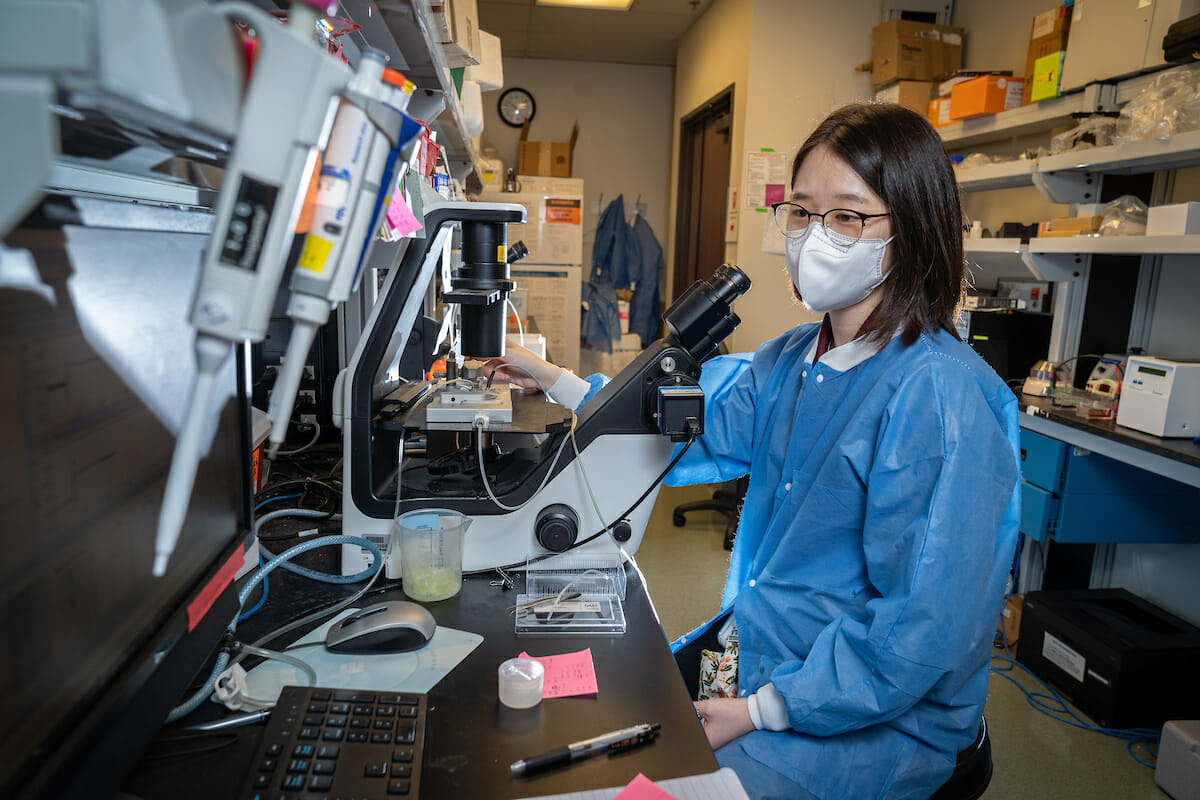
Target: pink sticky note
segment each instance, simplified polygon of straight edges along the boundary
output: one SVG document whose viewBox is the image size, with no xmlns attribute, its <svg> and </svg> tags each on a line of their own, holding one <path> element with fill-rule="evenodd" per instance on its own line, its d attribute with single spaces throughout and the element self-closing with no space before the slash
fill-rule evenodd
<svg viewBox="0 0 1200 800">
<path fill-rule="evenodd" d="M 782 184 L 767 184 L 765 187 L 765 201 L 768 206 L 778 202 L 782 202 L 785 198 L 785 186 Z"/>
<path fill-rule="evenodd" d="M 400 237 L 405 237 L 421 229 L 422 224 L 412 212 L 401 188 L 397 187 L 393 194 L 386 213 L 386 217 L 389 224 Z"/>
<path fill-rule="evenodd" d="M 544 670 L 543 698 L 550 698 L 594 694 L 599 692 L 590 648 L 577 652 L 551 656 L 538 657 L 522 652 L 520 657 L 531 658 L 542 663 Z"/>
<path fill-rule="evenodd" d="M 615 796 L 613 800 L 677 800 L 674 796 L 659 787 L 640 772 L 619 794 Z"/>
</svg>

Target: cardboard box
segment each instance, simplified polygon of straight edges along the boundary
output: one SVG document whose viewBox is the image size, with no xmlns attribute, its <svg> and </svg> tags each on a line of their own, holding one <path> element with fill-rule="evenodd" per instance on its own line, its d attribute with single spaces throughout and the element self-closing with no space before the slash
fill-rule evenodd
<svg viewBox="0 0 1200 800">
<path fill-rule="evenodd" d="M 1147 218 L 1146 235 L 1185 235 L 1200 234 L 1200 202 L 1186 202 L 1184 203 L 1149 207 Z"/>
<path fill-rule="evenodd" d="M 878 87 L 898 80 L 911 80 L 920 81 L 937 80 L 961 68 L 963 29 L 918 22 L 893 19 L 872 29 L 872 83 Z"/>
<path fill-rule="evenodd" d="M 476 65 L 480 63 L 482 50 L 478 21 L 477 0 L 434 0 L 431 4 L 434 32 L 441 41 L 448 66 L 452 68 Z"/>
<path fill-rule="evenodd" d="M 480 37 L 480 60 L 478 65 L 468 66 L 465 73 L 465 80 L 470 80 L 478 83 L 482 91 L 491 91 L 500 89 L 504 86 L 501 39 L 497 36 L 482 30 L 478 32 Z"/>
<path fill-rule="evenodd" d="M 978 77 L 992 75 L 1008 77 L 1012 75 L 1012 70 L 959 70 L 940 82 L 937 93 L 938 97 L 945 97 L 950 95 L 954 86 L 958 84 Z"/>
<path fill-rule="evenodd" d="M 931 100 L 928 105 L 927 118 L 936 129 L 953 123 L 949 116 L 950 106 L 950 97 L 939 97 Z"/>
<path fill-rule="evenodd" d="M 519 145 L 518 158 L 518 172 L 522 174 L 564 178 L 571 177 L 573 150 L 578 137 L 578 125 L 574 126 L 568 142 L 544 142 L 527 140 L 529 129 L 528 122 L 522 129 Z"/>
<path fill-rule="evenodd" d="M 1035 63 L 1032 82 L 1029 92 L 1030 103 L 1058 97 L 1060 92 L 1062 68 L 1065 56 L 1065 51 L 1059 51 L 1038 59 Z"/>
<path fill-rule="evenodd" d="M 902 80 L 884 87 L 876 89 L 873 95 L 873 100 L 877 102 L 893 103 L 903 106 L 923 115 L 927 113 L 929 102 L 934 89 L 934 83 L 930 81 L 912 81 Z"/>
<path fill-rule="evenodd" d="M 1032 97 L 1036 62 L 1040 59 L 1055 53 L 1063 53 L 1066 48 L 1072 15 L 1069 6 L 1058 6 L 1034 17 L 1033 21 L 1025 71 L 1026 83 L 1023 98 L 1023 105 L 1035 101 Z M 1040 99 L 1057 96 L 1058 90 L 1058 82 L 1057 77 L 1054 84 L 1054 94 L 1045 96 Z"/>
<path fill-rule="evenodd" d="M 1003 609 L 997 627 L 997 632 L 1002 635 L 1008 646 L 1009 653 L 1015 656 L 1020 634 L 1020 625 L 1024 596 L 1020 594 L 1011 594 Z"/>
<path fill-rule="evenodd" d="M 1000 76 L 983 76 L 955 85 L 952 90 L 949 116 L 951 120 L 960 120 L 1020 107 L 1025 80 Z"/>
</svg>

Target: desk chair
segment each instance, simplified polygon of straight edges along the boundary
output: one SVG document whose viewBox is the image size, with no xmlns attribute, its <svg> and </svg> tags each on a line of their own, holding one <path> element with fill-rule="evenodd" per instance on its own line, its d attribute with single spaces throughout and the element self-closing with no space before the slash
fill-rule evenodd
<svg viewBox="0 0 1200 800">
<path fill-rule="evenodd" d="M 981 718 L 978 735 L 972 744 L 958 753 L 956 765 L 950 778 L 931 796 L 930 800 L 978 800 L 984 793 L 991 780 L 993 769 L 989 737 L 985 718 Z"/>
<path fill-rule="evenodd" d="M 743 476 L 735 481 L 729 482 L 715 490 L 711 500 L 692 502 L 678 505 L 673 512 L 672 518 L 675 527 L 683 527 L 686 522 L 685 514 L 695 511 L 706 510 L 718 511 L 726 515 L 727 521 L 723 544 L 726 550 L 732 549 L 740 516 L 740 508 L 743 501 L 748 483 L 748 476 Z"/>
</svg>

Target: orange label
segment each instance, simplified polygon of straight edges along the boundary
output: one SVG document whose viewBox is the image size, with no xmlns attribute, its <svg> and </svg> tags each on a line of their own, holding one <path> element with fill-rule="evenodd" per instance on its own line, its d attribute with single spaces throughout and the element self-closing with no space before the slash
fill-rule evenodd
<svg viewBox="0 0 1200 800">
<path fill-rule="evenodd" d="M 578 199 L 556 198 L 548 198 L 545 202 L 545 209 L 544 222 L 551 223 L 581 225 L 582 221 L 582 201 Z"/>
<path fill-rule="evenodd" d="M 244 553 L 238 548 L 198 595 L 192 600 L 187 609 L 187 622 L 188 632 L 193 631 L 210 609 L 218 597 L 232 582 L 238 570 L 244 561 Z"/>
</svg>

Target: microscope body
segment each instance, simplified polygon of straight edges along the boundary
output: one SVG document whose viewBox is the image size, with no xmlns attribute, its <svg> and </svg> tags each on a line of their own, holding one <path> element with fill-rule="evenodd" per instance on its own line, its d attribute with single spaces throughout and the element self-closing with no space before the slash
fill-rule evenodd
<svg viewBox="0 0 1200 800">
<path fill-rule="evenodd" d="M 426 215 L 426 239 L 411 241 L 397 268 L 392 269 L 340 387 L 344 456 L 343 529 L 387 548 L 395 515 L 422 508 L 445 508 L 473 517 L 462 555 L 464 572 L 525 565 L 528 559 L 569 550 L 586 556 L 637 550 L 657 493 L 657 484 L 677 442 L 699 435 L 703 424 L 703 399 L 698 384 L 702 361 L 738 322 L 728 305 L 750 285 L 735 267 L 731 275 L 667 310 L 668 336 L 652 344 L 575 414 L 537 392 L 487 385 L 483 377 L 450 373 L 445 380 L 429 381 L 424 374 L 436 355 L 431 340 L 438 325 L 423 314 L 429 284 L 436 275 L 452 227 L 463 229 L 463 263 L 442 299 L 458 305 L 463 330 L 460 339 L 463 354 L 483 359 L 504 353 L 504 297 L 512 287 L 504 259 L 507 224 L 525 221 L 522 207 L 508 204 L 459 203 L 435 205 Z M 347 546 L 342 553 L 343 573 L 362 569 L 366 555 L 359 547 Z M 388 576 L 399 577 L 399 554 L 394 547 L 388 558 Z M 645 492 L 647 496 L 631 510 L 631 503 Z"/>
</svg>

